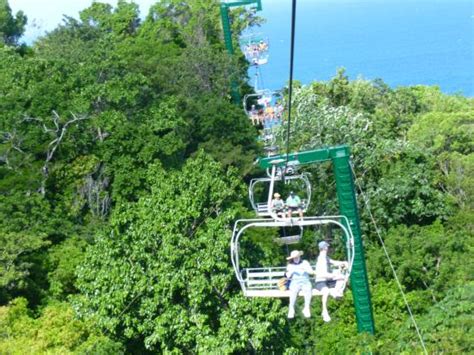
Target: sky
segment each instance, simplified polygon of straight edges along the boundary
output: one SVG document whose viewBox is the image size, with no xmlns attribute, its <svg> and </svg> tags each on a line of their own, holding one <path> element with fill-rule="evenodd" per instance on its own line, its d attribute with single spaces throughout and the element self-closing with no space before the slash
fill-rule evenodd
<svg viewBox="0 0 474 355">
<path fill-rule="evenodd" d="M 35 39 L 43 34 L 56 28 L 58 24 L 62 23 L 63 15 L 67 15 L 78 19 L 78 12 L 88 7 L 92 4 L 93 0 L 8 0 L 13 14 L 21 10 L 28 16 L 28 24 L 23 39 L 26 43 L 31 44 Z M 150 6 L 159 0 L 133 0 L 140 6 L 141 16 L 145 17 L 148 12 Z M 333 2 L 351 2 L 366 1 L 382 2 L 387 0 L 298 0 L 299 3 L 308 1 Z M 287 4 L 291 0 L 262 0 L 265 6 Z M 442 2 L 451 0 L 389 0 L 392 1 L 427 1 Z M 98 0 L 101 2 L 109 3 L 114 6 L 117 4 L 117 0 Z M 473 0 L 463 0 L 467 2 Z"/>
<path fill-rule="evenodd" d="M 15 14 L 21 10 L 28 16 L 28 22 L 23 41 L 29 44 L 38 37 L 47 32 L 52 30 L 62 23 L 63 14 L 75 18 L 79 18 L 79 12 L 92 4 L 93 0 L 8 0 L 12 13 Z M 138 4 L 140 8 L 141 16 L 145 17 L 148 12 L 149 8 L 157 0 L 135 0 L 134 2 Z M 100 2 L 109 3 L 114 6 L 117 4 L 117 0 L 100 0 Z"/>
</svg>

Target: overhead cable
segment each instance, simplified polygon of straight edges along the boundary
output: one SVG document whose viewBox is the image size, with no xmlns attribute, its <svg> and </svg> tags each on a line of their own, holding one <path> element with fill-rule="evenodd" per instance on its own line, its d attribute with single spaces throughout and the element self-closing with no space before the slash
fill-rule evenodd
<svg viewBox="0 0 474 355">
<path fill-rule="evenodd" d="M 428 353 L 422 336 L 410 306 L 408 302 L 401 283 L 396 272 L 395 268 L 389 255 L 388 251 L 386 247 L 379 228 L 371 211 L 369 201 L 362 188 L 359 181 L 356 176 L 353 164 L 351 163 L 351 168 L 354 179 L 362 197 L 365 205 L 369 214 L 371 221 L 374 226 L 377 235 L 386 257 L 388 261 L 396 282 L 401 294 L 406 307 L 410 316 L 412 322 L 414 326 L 419 339 L 424 352 L 424 354 L 428 355 Z"/>
<path fill-rule="evenodd" d="M 293 86 L 293 79 L 294 57 L 295 30 L 296 14 L 296 0 L 292 0 L 292 5 L 291 28 L 291 33 L 290 56 L 290 61 L 289 84 L 289 90 L 288 97 L 289 95 L 288 112 L 287 137 L 286 142 L 286 160 L 284 173 L 285 173 L 288 165 L 290 145 L 290 139 L 291 117 L 292 96 Z"/>
</svg>

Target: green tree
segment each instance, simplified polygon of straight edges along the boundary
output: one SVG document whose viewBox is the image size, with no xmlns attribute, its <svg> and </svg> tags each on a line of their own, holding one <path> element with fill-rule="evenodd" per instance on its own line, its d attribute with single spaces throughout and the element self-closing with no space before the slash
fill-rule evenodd
<svg viewBox="0 0 474 355">
<path fill-rule="evenodd" d="M 335 77 L 334 77 L 328 82 L 327 87 L 328 88 L 327 92 L 330 103 L 334 106 L 344 106 L 348 104 L 350 99 L 349 79 L 345 73 L 345 68 L 339 68 Z"/>
<path fill-rule="evenodd" d="M 389 253 L 392 257 L 398 275 L 407 290 L 425 290 L 435 302 L 449 289 L 461 281 L 466 281 L 470 279 L 469 270 L 472 266 L 469 259 L 461 265 L 457 263 L 463 254 L 470 253 L 474 235 L 472 225 L 463 226 L 449 222 L 445 227 L 439 220 L 431 225 L 422 227 L 416 226 L 408 227 L 400 225 L 390 230 L 385 238 Z M 380 248 L 371 248 L 369 253 L 369 264 L 375 278 L 391 278 L 391 272 Z"/>
<path fill-rule="evenodd" d="M 221 166 L 201 153 L 185 164 L 181 170 L 167 172 L 157 166 L 148 172 L 151 182 L 151 193 L 133 204 L 125 205 L 115 212 L 112 219 L 112 229 L 99 235 L 95 245 L 89 249 L 84 263 L 79 267 L 79 312 L 85 316 L 94 315 L 102 326 L 117 336 L 124 337 L 130 342 L 142 342 L 146 348 L 155 351 L 186 351 L 207 352 L 219 349 L 224 352 L 255 351 L 266 349 L 280 349 L 284 320 L 279 302 L 244 299 L 236 285 L 228 254 L 228 243 L 230 236 L 229 224 L 241 210 L 234 201 L 241 198 L 241 184 L 235 173 L 223 171 Z"/>
<path fill-rule="evenodd" d="M 472 353 L 474 350 L 474 344 L 472 340 L 474 335 L 474 322 L 471 316 L 474 310 L 474 284 L 472 281 L 467 283 L 458 285 L 452 288 L 442 300 L 431 308 L 426 314 L 419 319 L 419 327 L 424 330 L 423 335 L 427 348 L 430 353 Z M 411 351 L 416 348 L 421 350 L 413 326 L 406 324 L 402 329 L 401 336 L 399 339 L 398 351 L 402 350 Z"/>
<path fill-rule="evenodd" d="M 66 303 L 53 303 L 43 309 L 39 317 L 33 318 L 24 298 L 17 298 L 7 306 L 0 307 L 0 352 L 11 354 L 35 353 L 42 354 L 70 354 L 74 353 L 117 354 L 123 353 L 123 349 L 120 343 L 114 342 L 102 334 L 89 322 L 88 324 L 76 319 L 71 306 Z"/>
<path fill-rule="evenodd" d="M 4 304 L 11 296 L 19 293 L 28 294 L 30 299 L 34 299 L 39 294 L 37 288 L 44 288 L 44 275 L 41 275 L 42 268 L 41 261 L 37 259 L 41 249 L 49 244 L 48 236 L 57 225 L 50 213 L 50 205 L 40 196 L 36 195 L 26 198 L 21 194 L 16 193 L 10 196 L 0 196 L 0 303 Z"/>
<path fill-rule="evenodd" d="M 19 38 L 23 35 L 27 21 L 27 18 L 23 11 L 18 11 L 15 16 L 12 15 L 10 7 L 7 0 L 0 0 L 0 45 L 3 44 L 7 45 L 14 46 L 18 45 Z"/>
</svg>

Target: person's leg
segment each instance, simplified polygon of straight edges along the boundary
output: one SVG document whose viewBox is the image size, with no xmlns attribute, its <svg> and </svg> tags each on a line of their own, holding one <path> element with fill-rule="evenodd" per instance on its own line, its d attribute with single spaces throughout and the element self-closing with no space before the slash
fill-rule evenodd
<svg viewBox="0 0 474 355">
<path fill-rule="evenodd" d="M 288 216 L 290 218 L 292 218 L 293 212 L 296 210 L 292 207 L 289 207 Z"/>
<path fill-rule="evenodd" d="M 303 314 L 306 318 L 310 318 L 311 314 L 310 309 L 311 300 L 312 296 L 312 286 L 310 282 L 306 282 L 308 283 L 305 283 L 303 287 L 302 286 L 304 298 L 304 305 Z"/>
<path fill-rule="evenodd" d="M 324 321 L 327 322 L 331 321 L 327 308 L 327 302 L 329 294 L 329 289 L 327 286 L 322 289 L 322 316 Z"/>
<path fill-rule="evenodd" d="M 291 282 L 289 290 L 290 290 L 289 306 L 288 317 L 290 319 L 294 318 L 295 310 L 296 309 L 294 309 L 298 293 L 300 289 L 300 285 L 299 284 L 295 282 Z"/>
</svg>

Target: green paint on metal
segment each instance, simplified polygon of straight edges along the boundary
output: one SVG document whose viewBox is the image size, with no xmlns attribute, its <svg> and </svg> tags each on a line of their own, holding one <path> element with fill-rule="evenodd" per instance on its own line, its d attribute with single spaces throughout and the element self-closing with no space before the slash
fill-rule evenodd
<svg viewBox="0 0 474 355">
<path fill-rule="evenodd" d="M 336 180 L 336 187 L 339 204 L 340 214 L 346 216 L 349 221 L 349 226 L 345 226 L 351 228 L 354 238 L 354 247 L 355 253 L 351 276 L 351 285 L 353 292 L 354 301 L 358 331 L 374 334 L 375 329 L 366 266 L 364 249 L 362 239 L 353 177 L 350 164 L 350 151 L 348 147 L 343 148 L 332 156 L 333 169 Z M 343 221 L 344 225 L 347 222 Z"/>
<path fill-rule="evenodd" d="M 234 50 L 232 40 L 232 34 L 230 25 L 230 21 L 228 11 L 229 6 L 225 3 L 221 3 L 220 6 L 221 19 L 223 27 L 223 32 L 225 45 L 227 50 L 230 55 L 234 55 Z"/>
<path fill-rule="evenodd" d="M 293 153 L 288 154 L 288 161 L 289 165 L 294 164 L 306 164 L 327 161 L 331 160 L 335 157 L 342 154 L 345 155 L 347 150 L 350 149 L 345 144 L 340 146 L 330 147 L 316 150 L 299 152 Z M 281 155 L 273 156 L 262 158 L 258 160 L 260 167 L 264 169 L 269 168 L 273 165 L 271 162 L 277 160 L 282 160 L 278 163 L 276 165 L 281 167 L 285 165 L 287 156 L 285 153 Z"/>
<path fill-rule="evenodd" d="M 358 331 L 361 332 L 375 333 L 375 328 L 365 260 L 365 256 L 361 233 L 359 216 L 352 172 L 350 164 L 350 148 L 346 145 L 331 147 L 316 150 L 293 153 L 288 155 L 288 164 L 303 164 L 318 163 L 328 161 L 332 161 L 333 170 L 336 180 L 336 188 L 339 204 L 340 214 L 346 216 L 349 221 L 349 225 L 343 220 L 341 222 L 351 229 L 354 237 L 354 246 L 355 254 L 351 277 L 351 285 L 354 301 Z M 265 169 L 271 167 L 272 163 L 280 167 L 286 164 L 287 154 L 268 157 L 258 159 L 261 168 Z"/>
<path fill-rule="evenodd" d="M 232 36 L 229 17 L 227 4 L 221 3 L 220 8 L 222 24 L 223 28 L 224 42 L 228 52 L 232 57 L 234 54 L 234 50 L 232 40 Z M 231 80 L 231 95 L 232 99 L 235 104 L 240 104 L 241 98 L 239 91 L 238 84 L 235 80 Z"/>
</svg>

